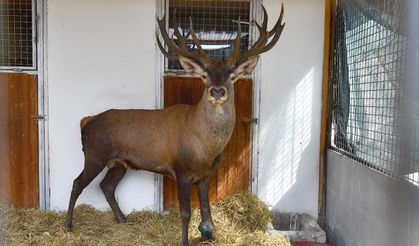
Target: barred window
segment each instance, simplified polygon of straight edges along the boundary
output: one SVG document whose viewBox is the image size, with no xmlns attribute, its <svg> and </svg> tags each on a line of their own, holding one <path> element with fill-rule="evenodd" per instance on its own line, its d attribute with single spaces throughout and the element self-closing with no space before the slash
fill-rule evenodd
<svg viewBox="0 0 419 246">
<path fill-rule="evenodd" d="M 333 96 L 330 103 L 332 107 L 332 125 L 330 130 L 331 148 L 336 150 L 382 172 L 392 176 L 406 179 L 419 187 L 419 97 L 414 94 L 418 92 L 419 77 L 415 66 L 411 63 L 419 65 L 417 40 L 410 38 L 406 28 L 406 8 L 403 0 L 336 0 L 336 7 L 334 45 L 332 64 L 331 81 L 333 88 Z M 408 52 L 412 50 L 417 52 Z"/>
<path fill-rule="evenodd" d="M 35 44 L 34 21 L 34 0 L 0 0 L 0 68 L 18 68 L 27 69 L 34 68 L 36 63 L 35 60 Z"/>
<path fill-rule="evenodd" d="M 241 26 L 241 45 L 240 47 L 242 51 L 247 50 L 249 45 L 249 32 L 250 10 L 250 0 L 233 0 L 221 1 L 199 0 L 169 0 L 169 12 L 168 16 L 169 22 L 169 34 L 173 37 L 173 32 L 172 13 L 176 10 L 177 23 L 181 34 L 186 35 L 189 31 L 190 16 L 192 20 L 194 30 L 202 44 L 202 47 L 209 56 L 216 59 L 221 60 L 229 56 L 232 50 L 232 41 L 237 37 L 237 22 L 240 16 Z M 169 70 L 178 70 L 182 69 L 178 61 L 169 59 L 165 67 Z M 190 49 L 195 52 L 197 51 L 191 37 L 190 37 L 187 44 Z"/>
</svg>

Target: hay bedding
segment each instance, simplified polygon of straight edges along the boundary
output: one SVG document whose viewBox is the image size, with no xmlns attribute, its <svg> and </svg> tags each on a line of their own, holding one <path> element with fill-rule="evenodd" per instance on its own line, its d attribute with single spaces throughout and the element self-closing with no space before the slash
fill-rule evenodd
<svg viewBox="0 0 419 246">
<path fill-rule="evenodd" d="M 103 212 L 86 205 L 81 205 L 76 208 L 73 223 L 73 232 L 66 232 L 64 228 L 65 213 L 61 212 L 42 211 L 34 209 L 13 209 L 4 201 L 0 205 L 0 245 L 101 245 L 178 245 L 181 239 L 181 224 L 178 210 L 171 210 L 166 214 L 161 214 L 149 211 L 133 212 L 128 216 L 128 222 L 124 224 L 116 224 L 113 212 Z M 190 245 L 264 245 L 287 246 L 291 245 L 281 236 L 267 236 L 264 231 L 271 215 L 265 205 L 252 195 L 246 194 L 239 194 L 222 199 L 217 205 L 212 207 L 212 215 L 215 226 L 215 238 L 212 242 L 199 242 L 200 235 L 197 227 L 200 221 L 199 210 L 194 210 L 190 226 Z"/>
</svg>

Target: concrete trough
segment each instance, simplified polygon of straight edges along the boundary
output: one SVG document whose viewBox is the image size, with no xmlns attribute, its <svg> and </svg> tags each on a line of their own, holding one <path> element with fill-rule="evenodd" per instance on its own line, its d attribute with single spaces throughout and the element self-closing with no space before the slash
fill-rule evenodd
<svg viewBox="0 0 419 246">
<path fill-rule="evenodd" d="M 308 242 L 325 243 L 326 241 L 326 233 L 322 230 L 313 217 L 307 214 L 291 213 L 282 213 L 273 209 L 272 213 L 273 217 L 273 221 L 268 226 L 267 232 L 271 235 L 281 234 L 282 235 L 292 242 L 300 242 L 304 241 Z"/>
</svg>

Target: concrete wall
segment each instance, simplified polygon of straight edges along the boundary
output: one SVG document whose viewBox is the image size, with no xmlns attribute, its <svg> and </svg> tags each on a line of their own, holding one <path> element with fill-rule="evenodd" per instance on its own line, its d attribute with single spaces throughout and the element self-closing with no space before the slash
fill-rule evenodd
<svg viewBox="0 0 419 246">
<path fill-rule="evenodd" d="M 272 50 L 262 56 L 261 91 L 260 146 L 258 186 L 258 196 L 272 206 L 283 211 L 292 211 L 305 212 L 317 217 L 318 173 L 318 163 L 320 135 L 321 95 L 323 55 L 324 15 L 324 0 L 284 0 L 286 26 L 279 42 Z M 281 1 L 275 0 L 264 0 L 263 3 L 267 10 L 270 18 L 269 26 L 273 26 L 279 13 Z"/>
<path fill-rule="evenodd" d="M 375 245 L 386 246 L 417 246 L 419 241 L 419 194 L 418 190 L 405 182 L 397 181 L 381 174 L 351 159 L 332 151 L 328 151 L 327 188 L 326 219 L 328 240 L 335 246 L 371 246 Z"/>
<path fill-rule="evenodd" d="M 155 1 L 137 0 L 76 0 L 70 1 L 48 0 L 48 69 L 49 99 L 50 179 L 51 209 L 66 209 L 73 181 L 83 169 L 83 155 L 81 147 L 79 120 L 85 116 L 95 114 L 110 108 L 155 108 Z M 153 173 L 129 171 L 117 190 L 117 198 L 120 202 L 121 208 L 126 212 L 132 209 L 152 208 L 154 204 L 154 192 Z M 81 195 L 78 202 L 92 204 L 99 208 L 108 208 L 108 205 L 99 187 L 99 182 L 103 177 L 103 172 Z"/>
</svg>

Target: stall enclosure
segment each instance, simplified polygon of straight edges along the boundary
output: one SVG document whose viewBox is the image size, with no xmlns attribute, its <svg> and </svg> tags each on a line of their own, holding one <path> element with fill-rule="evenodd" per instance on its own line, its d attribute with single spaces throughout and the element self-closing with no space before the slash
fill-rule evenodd
<svg viewBox="0 0 419 246">
<path fill-rule="evenodd" d="M 164 69 L 161 65 L 160 54 L 155 42 L 156 18 L 161 1 L 111 0 L 67 1 L 47 0 L 46 50 L 48 89 L 48 101 L 49 179 L 50 209 L 63 210 L 67 208 L 72 183 L 83 168 L 83 153 L 81 149 L 79 121 L 83 117 L 96 114 L 111 108 L 143 108 L 150 109 L 163 107 L 163 82 Z M 277 45 L 269 52 L 261 56 L 258 79 L 253 82 L 252 118 L 259 118 L 251 142 L 253 151 L 252 158 L 252 191 L 268 204 L 284 211 L 306 212 L 316 217 L 317 212 L 318 158 L 320 127 L 321 84 L 323 57 L 324 1 L 284 0 L 286 27 Z M 129 171 L 117 188 L 116 195 L 122 210 L 126 213 L 134 209 L 161 209 L 160 204 L 163 200 L 158 186 L 159 180 L 154 174 L 141 171 Z M 102 172 L 84 191 L 77 202 L 90 204 L 101 209 L 107 209 L 108 205 L 99 187 L 99 182 L 104 177 Z M 264 0 L 270 19 L 267 27 L 273 27 L 281 7 L 281 1 Z"/>
<path fill-rule="evenodd" d="M 328 106 L 331 119 L 328 132 L 329 148 L 327 152 L 326 185 L 326 218 L 325 223 L 330 241 L 337 245 L 417 245 L 418 238 L 419 164 L 419 105 L 418 101 L 419 83 L 418 66 L 419 62 L 418 49 L 418 1 L 396 1 L 338 0 L 333 2 L 332 48 Z"/>
</svg>

